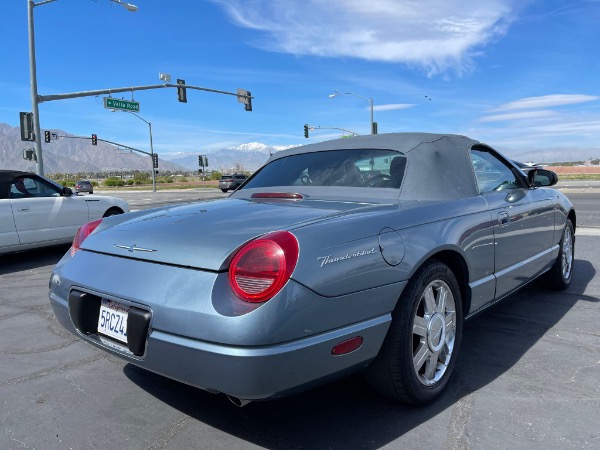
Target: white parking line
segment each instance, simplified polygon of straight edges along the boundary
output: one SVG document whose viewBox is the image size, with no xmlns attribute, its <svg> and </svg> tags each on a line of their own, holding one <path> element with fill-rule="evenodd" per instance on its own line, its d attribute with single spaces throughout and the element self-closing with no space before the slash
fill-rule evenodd
<svg viewBox="0 0 600 450">
<path fill-rule="evenodd" d="M 576 230 L 576 236 L 600 236 L 600 228 L 581 227 L 577 227 Z"/>
</svg>

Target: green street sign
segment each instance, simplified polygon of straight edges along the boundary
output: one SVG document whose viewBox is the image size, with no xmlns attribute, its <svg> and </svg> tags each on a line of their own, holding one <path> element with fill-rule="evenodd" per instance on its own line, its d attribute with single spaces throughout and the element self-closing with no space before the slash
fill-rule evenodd
<svg viewBox="0 0 600 450">
<path fill-rule="evenodd" d="M 104 108 L 108 109 L 112 109 L 128 111 L 139 112 L 140 108 L 140 103 L 138 102 L 126 100 L 122 100 L 109 97 L 104 97 Z"/>
</svg>

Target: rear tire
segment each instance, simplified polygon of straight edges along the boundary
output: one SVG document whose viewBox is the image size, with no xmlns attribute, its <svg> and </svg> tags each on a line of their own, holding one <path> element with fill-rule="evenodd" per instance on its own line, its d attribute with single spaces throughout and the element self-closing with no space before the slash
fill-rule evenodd
<svg viewBox="0 0 600 450">
<path fill-rule="evenodd" d="M 225 193 L 229 190 L 227 189 L 221 189 L 222 192 Z"/>
<path fill-rule="evenodd" d="M 449 380 L 454 369 L 462 337 L 463 314 L 461 294 L 456 278 L 448 266 L 436 260 L 428 262 L 415 273 L 406 286 L 392 314 L 392 321 L 383 345 L 378 355 L 366 370 L 367 380 L 378 392 L 393 399 L 413 404 L 423 404 L 430 403 L 441 395 Z"/>
<path fill-rule="evenodd" d="M 565 290 L 571 283 L 573 273 L 574 255 L 574 248 L 575 240 L 574 229 L 571 220 L 567 219 L 559 245 L 559 254 L 552 267 L 543 277 L 544 285 L 556 290 Z"/>
</svg>

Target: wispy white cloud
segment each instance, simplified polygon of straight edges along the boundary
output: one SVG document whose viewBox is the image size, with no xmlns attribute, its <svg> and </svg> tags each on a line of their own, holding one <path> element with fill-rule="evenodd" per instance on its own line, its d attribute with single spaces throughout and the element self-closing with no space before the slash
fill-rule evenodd
<svg viewBox="0 0 600 450">
<path fill-rule="evenodd" d="M 398 110 L 411 108 L 417 105 L 415 104 L 385 104 L 383 105 L 374 105 L 373 109 L 375 110 L 373 111 L 385 111 Z"/>
<path fill-rule="evenodd" d="M 524 4 L 515 0 L 422 0 L 381 0 L 375 1 L 353 0 L 211 0 L 223 7 L 233 21 L 239 26 L 267 33 L 267 37 L 256 44 L 266 49 L 299 55 L 312 55 L 328 57 L 351 57 L 374 61 L 397 62 L 422 67 L 431 75 L 452 68 L 459 72 L 471 69 L 473 55 L 488 43 L 503 36 L 516 15 L 518 5 Z"/>
<path fill-rule="evenodd" d="M 557 115 L 558 113 L 554 111 L 548 110 L 540 110 L 536 111 L 531 111 L 511 113 L 485 116 L 477 120 L 481 122 L 510 121 L 511 120 L 535 119 L 552 117 Z"/>
<path fill-rule="evenodd" d="M 549 95 L 534 97 L 530 97 L 503 104 L 491 111 L 500 111 L 520 109 L 545 108 L 566 105 L 596 101 L 600 99 L 598 96 L 575 94 L 570 95 L 566 94 L 552 94 L 554 95 Z"/>
</svg>

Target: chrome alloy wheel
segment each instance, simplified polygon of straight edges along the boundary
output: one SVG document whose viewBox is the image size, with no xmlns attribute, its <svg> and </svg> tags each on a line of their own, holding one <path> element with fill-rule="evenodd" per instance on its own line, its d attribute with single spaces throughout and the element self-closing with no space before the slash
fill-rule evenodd
<svg viewBox="0 0 600 450">
<path fill-rule="evenodd" d="M 456 332 L 456 309 L 454 297 L 450 288 L 444 281 L 438 279 L 431 282 L 424 291 L 415 312 L 413 327 L 413 367 L 419 381 L 426 386 L 434 385 L 443 377 L 451 360 L 454 347 Z"/>
<path fill-rule="evenodd" d="M 573 262 L 573 240 L 571 230 L 569 227 L 565 227 L 563 234 L 562 251 L 562 259 L 561 263 L 562 273 L 563 279 L 567 280 L 570 279 Z"/>
</svg>

